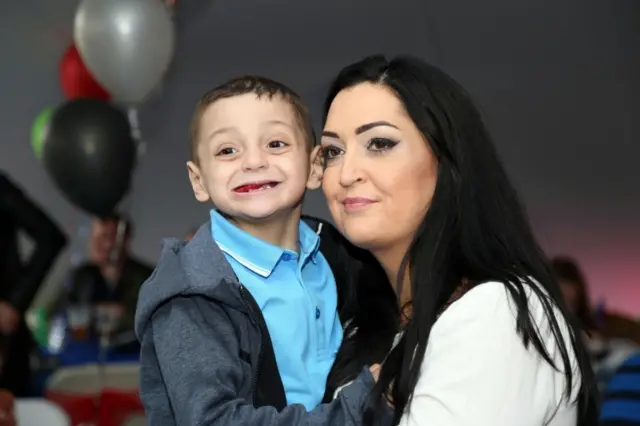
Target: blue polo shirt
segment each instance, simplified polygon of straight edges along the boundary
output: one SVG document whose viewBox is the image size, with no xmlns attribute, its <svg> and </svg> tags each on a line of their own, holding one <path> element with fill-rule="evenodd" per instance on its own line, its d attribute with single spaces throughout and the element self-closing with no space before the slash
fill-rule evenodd
<svg viewBox="0 0 640 426">
<path fill-rule="evenodd" d="M 327 378 L 342 340 L 342 328 L 337 312 L 337 293 L 335 279 L 326 259 L 319 251 L 320 238 L 304 221 L 300 221 L 299 232 L 300 254 L 273 245 L 242 231 L 213 209 L 211 215 L 212 236 L 225 255 L 241 283 L 251 292 L 262 312 L 270 334 L 277 364 L 284 387 L 288 404 L 302 404 L 310 411 L 320 404 L 324 395 Z"/>
</svg>

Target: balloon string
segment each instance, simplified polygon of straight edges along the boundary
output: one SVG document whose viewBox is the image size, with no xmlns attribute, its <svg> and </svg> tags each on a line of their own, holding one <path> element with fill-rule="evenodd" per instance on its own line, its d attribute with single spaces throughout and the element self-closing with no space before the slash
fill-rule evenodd
<svg viewBox="0 0 640 426">
<path fill-rule="evenodd" d="M 138 112 L 137 108 L 129 108 L 127 112 L 131 130 L 132 137 L 137 145 L 138 155 L 139 156 L 145 153 L 146 145 L 142 138 L 142 134 L 139 123 Z"/>
<path fill-rule="evenodd" d="M 141 133 L 138 116 L 138 112 L 136 108 L 128 108 L 128 117 L 131 129 L 132 136 L 136 142 L 141 141 Z"/>
</svg>

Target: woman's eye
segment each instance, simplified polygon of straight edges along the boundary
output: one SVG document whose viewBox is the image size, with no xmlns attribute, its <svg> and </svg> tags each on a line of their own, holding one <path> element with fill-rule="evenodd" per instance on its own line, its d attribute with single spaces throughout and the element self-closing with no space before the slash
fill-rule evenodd
<svg viewBox="0 0 640 426">
<path fill-rule="evenodd" d="M 268 143 L 269 148 L 275 148 L 273 149 L 283 148 L 287 146 L 288 146 L 288 144 L 280 140 L 275 140 Z"/>
<path fill-rule="evenodd" d="M 216 153 L 216 156 L 225 156 L 234 154 L 236 152 L 235 148 L 228 147 L 220 150 Z"/>
<path fill-rule="evenodd" d="M 329 161 L 336 158 L 336 157 L 340 155 L 342 151 L 340 148 L 333 146 L 328 146 L 322 149 L 322 155 L 325 161 Z"/>
<path fill-rule="evenodd" d="M 387 138 L 374 138 L 369 141 L 367 148 L 373 151 L 384 151 L 393 148 L 397 143 L 397 142 Z"/>
</svg>

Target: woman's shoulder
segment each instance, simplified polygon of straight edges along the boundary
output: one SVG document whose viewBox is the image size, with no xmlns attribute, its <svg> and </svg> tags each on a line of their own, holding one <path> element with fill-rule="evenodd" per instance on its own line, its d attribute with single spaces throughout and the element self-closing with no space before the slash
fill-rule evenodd
<svg viewBox="0 0 640 426">
<path fill-rule="evenodd" d="M 479 283 L 469 287 L 465 292 L 457 297 L 454 302 L 450 304 L 441 316 L 441 321 L 451 321 L 462 320 L 466 321 L 470 319 L 483 320 L 509 319 L 517 315 L 517 307 L 514 297 L 514 293 L 522 292 L 526 296 L 528 308 L 535 323 L 544 318 L 543 298 L 549 300 L 549 296 L 541 286 L 534 281 L 529 282 L 522 280 L 518 286 L 511 283 L 505 283 L 497 281 L 490 281 Z M 532 286 L 537 286 L 536 290 Z"/>
<path fill-rule="evenodd" d="M 462 294 L 458 295 L 445 309 L 436 323 L 436 325 L 453 323 L 461 321 L 466 322 L 470 320 L 496 320 L 496 314 L 506 314 L 512 310 L 510 306 L 512 302 L 509 296 L 507 285 L 501 282 L 495 281 L 490 281 L 476 284 L 469 288 Z"/>
<path fill-rule="evenodd" d="M 469 290 L 445 310 L 433 326 L 422 364 L 422 381 L 426 382 L 463 383 L 474 381 L 489 394 L 493 393 L 495 398 L 488 398 L 482 411 L 494 407 L 493 414 L 504 416 L 504 401 L 511 401 L 514 409 L 508 411 L 515 416 L 524 411 L 532 413 L 533 418 L 549 420 L 555 415 L 557 420 L 566 416 L 575 418 L 575 407 L 563 398 L 566 384 L 560 350 L 550 326 L 548 311 L 544 299 L 549 297 L 543 287 L 534 282 L 521 282 L 522 286 L 510 287 L 509 283 L 492 281 L 478 284 Z M 526 298 L 533 330 L 538 334 L 542 343 L 553 360 L 556 368 L 545 361 L 532 344 L 525 344 L 518 320 L 518 306 L 512 292 L 522 291 Z M 549 300 L 552 312 L 556 319 L 565 343 L 570 344 L 571 331 L 553 302 Z M 574 352 L 569 350 L 573 370 L 578 367 Z M 444 372 L 451 377 L 439 378 Z"/>
<path fill-rule="evenodd" d="M 543 343 L 553 353 L 557 353 L 557 343 L 551 328 L 550 320 L 552 315 L 557 324 L 565 342 L 569 343 L 571 339 L 571 329 L 556 304 L 542 287 L 534 281 L 528 282 L 523 280 L 519 286 L 497 281 L 491 281 L 477 284 L 460 297 L 444 311 L 434 325 L 432 332 L 432 340 L 456 339 L 456 335 L 467 334 L 472 328 L 478 337 L 482 336 L 500 339 L 506 346 L 525 346 L 523 337 L 518 326 L 518 320 L 519 310 L 525 306 L 518 306 L 515 298 L 526 297 L 528 314 L 532 326 L 530 330 L 537 332 Z M 530 351 L 534 349 L 529 347 L 524 350 Z"/>
</svg>

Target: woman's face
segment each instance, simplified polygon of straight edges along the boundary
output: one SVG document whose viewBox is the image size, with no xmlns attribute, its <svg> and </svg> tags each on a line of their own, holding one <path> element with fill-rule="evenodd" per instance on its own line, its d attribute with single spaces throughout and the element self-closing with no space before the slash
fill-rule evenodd
<svg viewBox="0 0 640 426">
<path fill-rule="evenodd" d="M 434 193 L 437 173 L 437 163 L 422 133 L 418 130 L 395 94 L 385 86 L 364 83 L 339 92 L 331 104 L 322 136 L 322 146 L 325 165 L 323 188 L 332 215 L 339 229 L 353 243 L 374 253 L 391 250 L 400 250 L 403 257 L 426 212 Z"/>
</svg>

